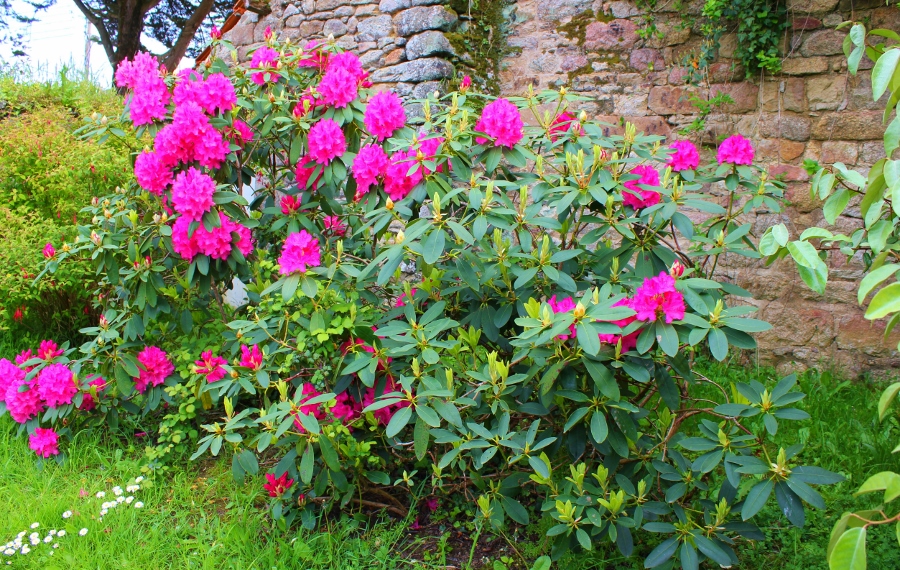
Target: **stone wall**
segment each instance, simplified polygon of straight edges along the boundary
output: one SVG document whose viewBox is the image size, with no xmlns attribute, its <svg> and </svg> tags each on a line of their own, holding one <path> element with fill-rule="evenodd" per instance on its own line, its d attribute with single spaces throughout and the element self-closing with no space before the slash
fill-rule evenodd
<svg viewBox="0 0 900 570">
<path fill-rule="evenodd" d="M 788 0 L 789 26 L 784 39 L 782 73 L 748 80 L 735 56 L 736 35 L 724 35 L 718 55 L 702 88 L 686 84 L 687 69 L 680 67 L 686 56 L 697 52 L 701 39 L 697 29 L 704 0 L 659 0 L 648 18 L 634 1 L 568 0 L 516 0 L 507 5 L 508 50 L 501 63 L 499 80 L 503 94 L 521 94 L 530 84 L 538 89 L 567 87 L 590 99 L 578 105 L 593 118 L 618 124 L 623 118 L 651 134 L 672 135 L 695 120 L 696 109 L 687 98 L 693 92 L 705 98 L 725 91 L 735 103 L 709 116 L 704 129 L 690 138 L 711 148 L 717 137 L 738 132 L 754 140 L 758 158 L 768 165 L 769 172 L 786 180 L 789 207 L 783 214 L 765 213 L 751 220 L 756 236 L 773 224 L 786 222 L 794 238 L 808 226 L 826 224 L 809 194 L 808 176 L 802 166 L 804 159 L 838 162 L 864 170 L 883 155 L 881 114 L 885 103 L 871 101 L 870 62 L 864 58 L 858 77 L 849 76 L 841 46 L 845 32 L 835 26 L 848 19 L 865 20 L 869 28 L 884 27 L 900 31 L 900 10 L 879 0 Z M 453 73 L 453 64 L 466 63 L 466 54 L 455 53 L 443 33 L 465 24 L 465 16 L 431 0 L 381 0 L 379 5 L 362 0 L 272 0 L 273 13 L 257 22 L 248 13 L 230 36 L 246 58 L 246 49 L 261 42 L 265 26 L 300 39 L 334 35 L 340 46 L 357 51 L 372 74 L 372 80 L 405 95 L 421 96 Z M 882 342 L 883 323 L 865 321 L 855 293 L 863 269 L 859 260 L 834 262 L 824 297 L 805 289 L 789 259 L 767 268 L 760 263 L 731 258 L 726 263 L 726 276 L 755 294 L 760 317 L 774 324 L 773 330 L 760 336 L 759 361 L 787 368 L 835 365 L 848 371 L 887 370 L 900 367 L 896 338 Z M 837 221 L 838 230 L 849 233 L 861 223 L 853 207 Z M 649 19 L 661 33 L 643 37 Z"/>
</svg>

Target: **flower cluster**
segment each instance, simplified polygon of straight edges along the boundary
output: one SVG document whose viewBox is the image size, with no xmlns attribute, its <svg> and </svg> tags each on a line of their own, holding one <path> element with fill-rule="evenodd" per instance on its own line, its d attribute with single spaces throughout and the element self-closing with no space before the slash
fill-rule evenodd
<svg viewBox="0 0 900 570">
<path fill-rule="evenodd" d="M 719 147 L 717 154 L 717 159 L 720 164 L 747 165 L 752 164 L 754 157 L 754 150 L 750 141 L 738 133 L 725 139 Z"/>
<path fill-rule="evenodd" d="M 660 194 L 646 187 L 658 187 L 660 183 L 658 171 L 653 167 L 649 165 L 637 165 L 628 173 L 640 177 L 637 179 L 632 179 L 624 182 L 623 186 L 628 190 L 623 192 L 623 203 L 626 205 L 638 210 L 658 204 L 660 201 Z"/>
<path fill-rule="evenodd" d="M 637 313 L 636 320 L 651 322 L 662 318 L 667 323 L 683 319 L 685 314 L 685 304 L 683 294 L 677 290 L 675 279 L 667 272 L 661 272 L 658 276 L 651 278 L 646 278 L 641 286 L 636 289 L 631 306 Z"/>
<path fill-rule="evenodd" d="M 674 172 L 696 169 L 699 165 L 700 158 L 698 149 L 694 144 L 686 140 L 679 140 L 674 142 L 669 146 L 673 151 L 669 158 L 667 165 L 671 167 Z"/>
<path fill-rule="evenodd" d="M 228 363 L 223 357 L 213 355 L 212 351 L 206 351 L 201 354 L 201 359 L 196 361 L 194 371 L 197 374 L 205 376 L 208 383 L 212 383 L 220 380 L 225 377 L 226 371 L 222 366 Z"/>
<path fill-rule="evenodd" d="M 179 217 L 172 226 L 172 245 L 175 252 L 185 259 L 191 261 L 198 254 L 203 254 L 213 259 L 226 260 L 235 249 L 245 257 L 252 252 L 254 242 L 250 229 L 239 223 L 234 221 L 222 212 L 219 212 L 219 226 L 208 230 L 203 223 L 199 224 L 192 234 L 190 230 L 192 220 L 183 216 Z M 238 235 L 235 242 L 233 234 Z"/>
<path fill-rule="evenodd" d="M 318 240 L 305 230 L 300 231 L 289 235 L 285 241 L 279 261 L 280 273 L 286 275 L 297 273 L 305 273 L 309 267 L 315 267 L 321 265 L 321 252 Z"/>
<path fill-rule="evenodd" d="M 263 363 L 263 356 L 256 344 L 251 348 L 249 348 L 245 345 L 241 345 L 242 359 L 241 357 L 240 366 L 256 370 L 260 369 Z"/>
<path fill-rule="evenodd" d="M 129 111 L 131 119 L 135 126 L 152 124 L 154 120 L 162 119 L 166 116 L 168 103 L 171 96 L 163 77 L 165 70 L 159 64 L 155 57 L 148 53 L 142 52 L 136 55 L 133 60 L 126 60 L 120 63 L 115 74 L 116 85 L 121 88 L 128 88 L 132 90 L 132 94 L 128 100 Z"/>
<path fill-rule="evenodd" d="M 135 389 L 140 393 L 145 392 L 148 386 L 159 386 L 170 376 L 174 373 L 175 369 L 165 352 L 154 346 L 147 346 L 137 355 L 139 375 L 135 380 Z"/>
<path fill-rule="evenodd" d="M 475 126 L 475 130 L 486 134 L 492 138 L 495 146 L 511 148 L 519 142 L 524 136 L 523 132 L 524 124 L 518 109 L 515 105 L 506 99 L 500 98 L 489 104 L 484 108 L 480 119 Z M 489 141 L 482 137 L 477 137 L 476 143 L 483 145 Z"/>
<path fill-rule="evenodd" d="M 368 132 L 374 136 L 379 142 L 384 140 L 393 135 L 396 130 L 402 128 L 406 121 L 406 115 L 399 96 L 391 92 L 381 92 L 370 98 L 364 116 L 364 123 Z"/>
<path fill-rule="evenodd" d="M 562 313 L 572 311 L 576 308 L 576 303 L 570 296 L 563 299 L 557 300 L 556 296 L 554 295 L 547 301 L 554 313 Z M 566 340 L 576 337 L 576 332 L 575 325 L 571 324 L 569 330 L 569 334 L 562 334 L 557 337 L 560 340 Z"/>
</svg>

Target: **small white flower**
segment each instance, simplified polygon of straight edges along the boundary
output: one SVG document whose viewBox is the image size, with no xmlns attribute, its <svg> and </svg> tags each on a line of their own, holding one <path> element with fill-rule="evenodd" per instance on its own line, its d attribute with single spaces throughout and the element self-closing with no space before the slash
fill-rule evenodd
<svg viewBox="0 0 900 570">
<path fill-rule="evenodd" d="M 101 491 L 98 491 L 96 495 L 97 498 L 101 498 L 105 497 L 105 492 Z"/>
<path fill-rule="evenodd" d="M 140 489 L 140 486 L 135 484 L 136 485 L 130 485 L 126 487 L 126 491 L 130 493 L 134 493 Z"/>
<path fill-rule="evenodd" d="M 130 504 L 133 502 L 134 498 L 133 496 L 129 496 L 125 498 L 125 502 L 128 504 Z"/>
<path fill-rule="evenodd" d="M 100 515 L 101 517 L 106 515 L 108 512 L 108 510 L 107 509 L 103 509 L 100 511 Z"/>
<path fill-rule="evenodd" d="M 57 530 L 56 529 L 52 529 L 49 531 L 49 535 L 51 536 L 55 536 L 57 534 Z"/>
<path fill-rule="evenodd" d="M 31 550 L 27 545 L 25 546 L 23 546 L 20 552 L 24 555 L 24 554 L 28 554 Z"/>
<path fill-rule="evenodd" d="M 140 509 L 145 505 L 140 501 L 138 501 L 134 503 L 134 508 L 139 509 Z"/>
<path fill-rule="evenodd" d="M 54 551 L 51 550 L 48 554 L 51 556 L 54 554 Z"/>
<path fill-rule="evenodd" d="M 26 531 L 22 531 L 16 536 L 19 538 L 20 538 L 24 537 L 27 533 Z"/>
<path fill-rule="evenodd" d="M 52 542 L 54 536 L 48 535 L 43 540 L 44 543 L 48 543 Z"/>
<path fill-rule="evenodd" d="M 59 548 L 59 544 L 58 543 L 54 543 L 53 546 L 54 550 L 55 549 Z"/>
<path fill-rule="evenodd" d="M 79 531 L 79 535 L 81 536 L 85 536 L 88 532 L 88 530 L 87 528 L 83 528 Z"/>
<path fill-rule="evenodd" d="M 136 483 L 141 483 L 144 479 L 144 477 L 142 476 L 138 476 L 135 480 Z"/>
<path fill-rule="evenodd" d="M 29 539 L 33 541 L 34 540 L 39 539 L 39 534 L 35 532 L 29 535 Z"/>
<path fill-rule="evenodd" d="M 58 537 L 62 537 L 66 535 L 66 531 L 64 530 L 60 530 L 57 534 Z"/>
<path fill-rule="evenodd" d="M 15 551 L 10 548 L 7 548 L 4 552 L 4 554 L 8 556 L 12 556 L 13 555 Z"/>
<path fill-rule="evenodd" d="M 37 522 L 33 523 L 30 526 L 31 529 L 35 529 L 39 527 L 41 525 Z"/>
<path fill-rule="evenodd" d="M 30 540 L 31 545 L 34 546 L 40 544 L 40 540 L 35 538 L 34 538 Z"/>
<path fill-rule="evenodd" d="M 117 497 L 116 502 L 117 503 L 121 503 L 125 501 L 126 500 L 125 497 L 124 497 L 120 495 L 120 496 Z"/>
<path fill-rule="evenodd" d="M 62 515 L 63 518 L 66 519 L 70 518 L 72 515 L 73 514 L 72 511 L 65 511 Z"/>
<path fill-rule="evenodd" d="M 113 493 L 117 496 L 118 496 L 122 495 L 123 491 L 122 491 L 121 487 L 117 486 L 113 488 Z"/>
</svg>

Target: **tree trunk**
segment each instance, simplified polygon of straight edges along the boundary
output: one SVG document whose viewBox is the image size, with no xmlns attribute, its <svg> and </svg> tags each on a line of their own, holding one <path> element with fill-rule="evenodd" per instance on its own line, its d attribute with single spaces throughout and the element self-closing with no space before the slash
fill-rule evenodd
<svg viewBox="0 0 900 570">
<path fill-rule="evenodd" d="M 184 56 L 197 31 L 201 27 L 202 23 L 214 6 L 214 0 L 202 0 L 184 26 L 175 43 L 171 49 L 162 57 L 162 62 L 168 71 L 174 71 Z"/>
<path fill-rule="evenodd" d="M 140 37 L 143 29 L 145 12 L 142 0 L 121 0 L 119 6 L 118 23 L 118 29 L 116 37 L 116 48 L 113 62 L 111 61 L 114 73 L 121 62 L 127 59 L 132 59 L 140 51 L 141 45 Z"/>
</svg>

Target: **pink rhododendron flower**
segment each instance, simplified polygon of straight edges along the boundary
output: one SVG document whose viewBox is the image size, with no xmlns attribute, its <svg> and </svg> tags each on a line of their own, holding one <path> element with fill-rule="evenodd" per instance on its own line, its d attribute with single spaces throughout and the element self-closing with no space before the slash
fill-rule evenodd
<svg viewBox="0 0 900 570">
<path fill-rule="evenodd" d="M 202 137 L 197 141 L 193 149 L 195 158 L 200 165 L 210 169 L 216 169 L 220 167 L 224 161 L 230 150 L 229 144 L 218 130 L 211 127 L 204 132 Z"/>
<path fill-rule="evenodd" d="M 19 366 L 31 359 L 35 357 L 34 356 L 31 350 L 29 349 L 23 351 L 18 355 L 16 356 L 15 361 L 16 365 Z M 30 371 L 31 367 L 25 370 Z"/>
<path fill-rule="evenodd" d="M 315 40 L 311 40 L 306 43 L 303 49 L 307 52 L 307 58 L 301 60 L 297 62 L 298 67 L 313 67 L 321 70 L 325 70 L 329 62 L 329 53 L 325 52 L 320 49 L 322 42 Z"/>
<path fill-rule="evenodd" d="M 270 497 L 280 497 L 293 485 L 294 481 L 293 479 L 288 479 L 288 475 L 286 471 L 281 476 L 276 478 L 273 473 L 266 473 L 265 477 L 267 481 L 262 487 L 268 492 Z"/>
<path fill-rule="evenodd" d="M 415 168 L 412 174 L 408 174 L 410 169 L 416 165 L 416 150 L 411 148 L 406 151 L 398 151 L 391 156 L 390 161 L 386 169 L 384 177 L 384 188 L 392 200 L 399 201 L 406 197 L 423 179 L 421 168 Z"/>
<path fill-rule="evenodd" d="M 333 119 L 322 119 L 310 128 L 308 139 L 308 157 L 320 164 L 327 164 L 335 158 L 339 157 L 346 151 L 346 140 L 343 132 L 338 124 Z"/>
<path fill-rule="evenodd" d="M 218 356 L 214 356 L 212 351 L 206 351 L 201 354 L 201 359 L 195 362 L 195 368 L 194 372 L 205 376 L 209 384 L 220 380 L 226 376 L 226 370 L 221 366 L 228 363 L 225 359 Z"/>
<path fill-rule="evenodd" d="M 11 362 L 4 358 L 0 360 L 0 402 L 5 401 L 6 393 L 10 385 L 23 381 L 27 372 Z"/>
<path fill-rule="evenodd" d="M 281 212 L 285 215 L 291 215 L 299 210 L 301 205 L 300 201 L 294 196 L 286 195 L 281 198 L 280 202 L 280 206 Z"/>
<path fill-rule="evenodd" d="M 652 190 L 640 188 L 639 185 L 654 186 L 659 186 L 660 182 L 659 175 L 655 168 L 649 165 L 637 165 L 628 173 L 641 176 L 636 180 L 630 180 L 623 183 L 623 186 L 629 190 L 623 192 L 623 203 L 626 205 L 638 210 L 658 204 L 660 201 L 660 194 Z"/>
<path fill-rule="evenodd" d="M 34 384 L 40 397 L 48 407 L 53 408 L 72 403 L 72 399 L 78 392 L 78 386 L 71 371 L 64 364 L 54 363 L 43 368 L 35 378 Z"/>
<path fill-rule="evenodd" d="M 13 420 L 20 424 L 25 423 L 38 415 L 44 410 L 45 406 L 33 381 L 27 383 L 24 378 L 17 380 L 9 384 L 5 396 L 5 400 L 6 406 Z M 26 390 L 20 392 L 20 386 L 27 386 Z"/>
<path fill-rule="evenodd" d="M 263 356 L 256 344 L 249 350 L 247 346 L 243 345 L 241 347 L 242 356 L 240 365 L 257 371 L 262 365 L 263 361 Z"/>
<path fill-rule="evenodd" d="M 63 350 L 58 348 L 58 346 L 53 340 L 45 340 L 40 343 L 37 356 L 45 361 L 49 361 L 63 354 Z"/>
<path fill-rule="evenodd" d="M 434 512 L 438 509 L 439 505 L 439 500 L 433 497 L 426 500 L 426 507 L 430 512 Z"/>
<path fill-rule="evenodd" d="M 685 270 L 685 266 L 680 262 L 676 260 L 670 268 L 669 273 L 673 278 L 677 279 L 684 275 Z"/>
<path fill-rule="evenodd" d="M 324 419 L 324 413 L 320 404 L 303 405 L 303 403 L 322 394 L 310 383 L 304 383 L 301 388 L 301 395 L 305 396 L 301 400 L 298 410 L 298 412 L 308 416 L 312 416 L 318 419 Z M 293 424 L 300 433 L 305 433 L 306 431 L 295 412 Z"/>
<path fill-rule="evenodd" d="M 309 267 L 315 267 L 321 265 L 321 252 L 318 239 L 309 234 L 305 229 L 289 235 L 285 241 L 279 261 L 280 273 L 286 275 L 297 273 L 305 273 Z"/>
<path fill-rule="evenodd" d="M 158 195 L 163 195 L 168 187 L 173 181 L 173 174 L 171 168 L 164 164 L 157 153 L 144 151 L 136 158 L 134 169 L 135 176 L 140 186 L 149 192 Z"/>
<path fill-rule="evenodd" d="M 403 307 L 407 304 L 406 293 L 404 292 L 399 296 L 395 302 L 394 307 L 396 308 Z M 410 298 L 414 298 L 417 292 L 417 288 L 412 288 L 410 291 Z"/>
<path fill-rule="evenodd" d="M 672 143 L 669 147 L 675 151 L 670 156 L 667 165 L 671 167 L 673 171 L 677 172 L 696 169 L 699 165 L 700 158 L 698 150 L 694 144 L 686 140 L 679 140 Z"/>
<path fill-rule="evenodd" d="M 195 102 L 187 101 L 175 110 L 172 123 L 166 126 L 158 132 L 154 141 L 154 147 L 161 164 L 171 168 L 179 163 L 199 162 L 202 166 L 213 169 L 219 167 L 227 155 L 230 149 L 222 134 L 209 123 L 209 119 Z"/>
<path fill-rule="evenodd" d="M 371 412 L 380 425 L 387 425 L 395 413 L 400 409 L 410 405 L 409 401 L 405 400 L 381 409 Z M 393 378 L 388 377 L 383 392 L 379 393 L 378 396 L 389 393 L 400 391 L 400 386 L 394 382 Z M 376 393 L 374 388 L 369 388 L 364 395 L 363 406 L 367 407 L 376 401 Z"/>
<path fill-rule="evenodd" d="M 736 165 L 748 165 L 752 164 L 754 157 L 754 150 L 750 141 L 739 134 L 735 134 L 723 141 L 719 147 L 717 155 L 717 159 L 720 164 L 728 163 Z"/>
<path fill-rule="evenodd" d="M 547 301 L 554 313 L 563 313 L 573 311 L 577 305 L 573 298 L 569 297 L 557 300 L 556 296 L 554 295 Z M 565 340 L 576 337 L 576 332 L 574 323 L 570 325 L 570 335 L 562 334 L 557 337 L 560 340 Z"/>
<path fill-rule="evenodd" d="M 258 85 L 265 85 L 267 72 L 269 76 L 269 81 L 275 82 L 279 79 L 278 75 L 274 73 L 274 69 L 277 63 L 279 55 L 277 51 L 267 46 L 263 46 L 256 50 L 253 54 L 250 65 L 251 69 L 259 69 L 264 70 L 251 74 L 251 80 Z"/>
<path fill-rule="evenodd" d="M 213 259 L 226 260 L 232 251 L 232 243 L 233 239 L 230 225 L 226 224 L 223 219 L 225 215 L 220 212 L 220 226 L 207 231 L 203 223 L 198 227 L 194 234 L 199 252 Z"/>
<path fill-rule="evenodd" d="M 364 121 L 367 131 L 379 141 L 387 139 L 397 130 L 404 126 L 407 118 L 400 99 L 396 93 L 386 91 L 378 93 L 370 98 L 364 115 Z"/>
<path fill-rule="evenodd" d="M 470 88 L 472 83 L 471 78 L 470 76 L 466 75 L 465 75 L 462 80 L 460 84 L 460 90 L 462 93 L 466 93 L 466 91 Z"/>
<path fill-rule="evenodd" d="M 48 458 L 53 455 L 58 455 L 58 435 L 53 429 L 37 427 L 33 433 L 29 435 L 29 448 L 33 450 L 39 457 Z"/>
<path fill-rule="evenodd" d="M 211 30 L 210 32 L 210 36 L 212 40 L 219 40 L 223 37 L 221 32 L 217 26 L 213 25 Z"/>
<path fill-rule="evenodd" d="M 441 148 L 445 139 L 439 136 L 423 139 L 419 145 L 419 150 L 423 156 L 423 161 L 427 161 L 436 162 L 438 150 Z M 431 174 L 434 172 L 423 164 L 422 168 L 427 174 Z M 441 172 L 443 169 L 443 165 L 437 165 L 434 171 Z"/>
<path fill-rule="evenodd" d="M 548 135 L 551 141 L 556 141 L 560 136 L 564 135 L 568 132 L 572 132 L 579 136 L 583 135 L 584 131 L 580 124 L 576 121 L 576 116 L 566 111 L 556 116 L 548 130 Z"/>
<path fill-rule="evenodd" d="M 135 380 L 135 388 L 140 393 L 144 393 L 148 386 L 158 386 L 164 383 L 165 379 L 174 373 L 175 369 L 173 365 L 168 358 L 166 353 L 157 347 L 153 346 L 147 346 L 137 355 L 139 375 Z"/>
<path fill-rule="evenodd" d="M 674 321 L 683 319 L 685 314 L 685 305 L 683 295 L 676 288 L 674 278 L 666 272 L 661 272 L 657 277 L 647 278 L 641 286 L 636 289 L 631 307 L 637 312 L 636 319 L 642 321 L 654 321 L 664 317 L 667 324 Z"/>
<path fill-rule="evenodd" d="M 204 79 L 193 69 L 183 69 L 178 74 L 178 81 L 175 88 L 173 99 L 177 107 L 189 102 L 194 102 L 210 115 L 215 115 L 222 112 L 231 110 L 236 104 L 237 98 L 230 80 L 223 73 L 215 73 Z"/>
<path fill-rule="evenodd" d="M 83 396 L 82 403 L 78 408 L 79 410 L 86 411 L 92 410 L 96 407 L 96 403 L 90 391 L 85 391 Z M 90 380 L 88 385 L 96 388 L 99 398 L 101 390 L 105 387 L 106 383 L 102 377 L 96 376 L 92 378 L 89 375 Z"/>
<path fill-rule="evenodd" d="M 486 134 L 494 140 L 494 146 L 500 146 L 511 148 L 523 138 L 523 129 L 524 125 L 517 107 L 508 100 L 501 98 L 485 106 L 480 119 L 475 126 L 475 130 Z M 489 141 L 482 137 L 477 137 L 476 143 L 483 145 Z"/>
<path fill-rule="evenodd" d="M 640 331 L 636 331 L 626 336 L 612 334 L 599 334 L 600 342 L 615 345 L 621 340 L 621 349 L 623 353 L 635 348 Z M 637 320 L 635 315 L 618 320 L 611 323 L 623 329 L 636 320 Z M 623 298 L 616 302 L 613 307 L 623 306 L 633 308 L 633 303 L 631 299 Z"/>
<path fill-rule="evenodd" d="M 326 231 L 330 232 L 337 237 L 341 237 L 346 236 L 347 226 L 339 216 L 333 215 L 324 217 L 323 222 Z"/>
<path fill-rule="evenodd" d="M 217 189 L 214 179 L 192 167 L 177 175 L 172 186 L 172 204 L 176 211 L 189 220 L 198 221 L 202 219 L 203 215 L 211 210 L 214 206 L 213 195 Z"/>
<path fill-rule="evenodd" d="M 42 251 L 43 256 L 47 259 L 51 259 L 56 255 L 56 251 L 52 243 L 47 243 L 44 247 Z"/>
<path fill-rule="evenodd" d="M 172 246 L 174 251 L 183 258 L 190 261 L 200 252 L 196 241 L 196 230 L 192 236 L 188 236 L 191 220 L 185 217 L 179 217 L 174 223 L 172 227 Z"/>
<path fill-rule="evenodd" d="M 329 65 L 317 89 L 323 102 L 327 106 L 337 108 L 344 108 L 358 96 L 358 81 L 345 67 Z"/>
<path fill-rule="evenodd" d="M 301 190 L 310 190 L 315 191 L 319 188 L 324 171 L 324 168 L 318 166 L 313 162 L 308 162 L 306 157 L 301 157 L 298 161 L 295 173 L 298 188 Z M 318 167 L 319 173 L 311 184 L 310 180 Z"/>
<path fill-rule="evenodd" d="M 253 140 L 253 133 L 248 124 L 239 119 L 235 119 L 229 137 L 232 141 L 239 145 L 245 144 Z"/>
<path fill-rule="evenodd" d="M 148 53 L 142 52 L 135 55 L 133 60 L 126 60 L 120 63 L 116 72 L 116 83 L 118 87 L 131 89 L 132 93 L 128 98 L 129 111 L 132 122 L 136 126 L 151 124 L 154 120 L 165 118 L 167 111 L 166 107 L 171 97 L 161 73 L 161 68 L 155 57 Z"/>
<path fill-rule="evenodd" d="M 362 405 L 351 398 L 346 391 L 336 396 L 336 402 L 331 408 L 332 415 L 343 424 L 346 425 L 351 423 L 361 415 Z"/>
<path fill-rule="evenodd" d="M 345 70 L 358 82 L 364 86 L 368 77 L 368 73 L 363 68 L 359 57 L 353 52 L 348 51 L 336 54 L 331 54 L 327 63 L 326 72 L 338 68 Z"/>
<path fill-rule="evenodd" d="M 367 144 L 360 149 L 353 162 L 351 170 L 357 185 L 357 198 L 369 192 L 372 185 L 377 184 L 379 178 L 385 175 L 388 165 L 388 158 L 384 151 L 380 146 L 373 144 Z"/>
</svg>

